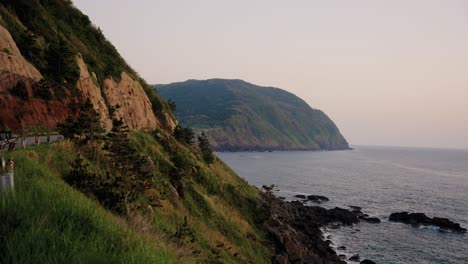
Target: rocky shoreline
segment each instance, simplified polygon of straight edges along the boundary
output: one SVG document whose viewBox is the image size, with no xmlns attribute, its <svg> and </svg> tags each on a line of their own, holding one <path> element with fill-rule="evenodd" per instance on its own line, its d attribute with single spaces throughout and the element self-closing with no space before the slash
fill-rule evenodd
<svg viewBox="0 0 468 264">
<path fill-rule="evenodd" d="M 273 245 L 275 253 L 272 263 L 282 264 L 291 263 L 315 263 L 319 264 L 334 263 L 346 263 L 343 259 L 338 256 L 331 246 L 331 241 L 324 238 L 321 228 L 331 224 L 336 225 L 351 225 L 360 221 L 359 217 L 363 215 L 360 210 L 350 210 L 339 208 L 327 209 L 317 206 L 305 206 L 301 201 L 293 201 L 287 202 L 277 197 L 270 191 L 266 191 L 263 195 L 263 208 L 266 214 L 262 226 L 268 233 L 275 245 Z M 374 263 L 369 260 L 363 263 Z M 358 255 L 354 261 L 359 261 Z"/>
<path fill-rule="evenodd" d="M 266 190 L 262 195 L 262 205 L 265 216 L 261 224 L 262 228 L 270 235 L 270 241 L 274 242 L 273 247 L 275 254 L 271 262 L 276 264 L 299 263 L 303 264 L 308 263 L 324 264 L 329 263 L 347 263 L 346 261 L 371 264 L 376 262 L 367 259 L 361 260 L 359 254 L 352 255 L 349 259 L 344 255 L 338 255 L 333 248 L 329 237 L 325 237 L 323 232 L 324 228 L 339 228 L 343 226 L 349 226 L 364 221 L 373 224 L 377 224 L 381 222 L 379 218 L 370 216 L 362 212 L 362 208 L 357 206 L 348 206 L 350 210 L 337 207 L 329 209 L 318 206 L 310 206 L 304 204 L 310 202 L 319 204 L 330 200 L 326 197 L 319 195 L 310 195 L 298 194 L 293 197 L 300 200 L 290 201 L 284 201 L 284 198 L 275 196 L 272 191 L 273 187 L 262 187 Z M 456 232 L 465 233 L 466 229 L 448 219 L 435 217 L 431 218 L 422 213 L 412 213 L 403 212 L 390 214 L 389 222 L 401 222 L 415 226 L 424 225 L 432 225 L 437 226 L 442 230 L 449 230 Z M 346 246 L 338 246 L 336 250 L 346 250 Z"/>
</svg>

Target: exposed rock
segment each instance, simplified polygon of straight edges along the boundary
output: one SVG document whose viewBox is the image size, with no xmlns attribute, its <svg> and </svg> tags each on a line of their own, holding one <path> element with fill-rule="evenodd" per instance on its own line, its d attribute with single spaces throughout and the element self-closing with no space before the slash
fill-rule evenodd
<svg viewBox="0 0 468 264">
<path fill-rule="evenodd" d="M 80 91 L 85 102 L 88 98 L 89 99 L 97 113 L 100 113 L 100 118 L 101 126 L 107 130 L 110 130 L 112 126 L 112 122 L 109 116 L 109 112 L 107 106 L 103 97 L 102 96 L 101 90 L 96 84 L 97 81 L 94 76 L 91 75 L 81 56 L 78 56 L 77 60 L 80 71 L 80 77 L 77 83 L 77 87 Z"/>
<path fill-rule="evenodd" d="M 320 228 L 331 223 L 339 223 L 342 225 L 349 225 L 359 221 L 357 214 L 345 209 L 337 208 L 329 210 L 316 206 L 304 206 L 300 201 L 285 202 L 275 197 L 270 191 L 263 195 L 263 206 L 266 213 L 263 223 L 263 228 L 268 232 L 275 242 L 274 248 L 276 254 L 274 260 L 277 264 L 279 259 L 284 260 L 284 257 L 288 257 L 288 263 L 343 263 L 330 246 L 330 241 L 324 241 Z"/>
<path fill-rule="evenodd" d="M 2 26 L 0 24 L 0 76 L 2 80 L 4 76 L 4 73 L 8 73 L 25 77 L 31 79 L 35 81 L 39 81 L 42 77 L 41 73 L 21 55 L 20 51 L 17 46 L 8 30 L 7 30 Z M 3 86 L 0 86 L 0 90 Z"/>
<path fill-rule="evenodd" d="M 437 217 L 431 218 L 427 216 L 423 213 L 417 213 L 399 212 L 397 213 L 393 213 L 389 216 L 389 220 L 395 222 L 400 222 L 413 225 L 432 225 L 437 226 L 442 229 L 446 229 L 451 230 L 458 232 L 465 233 L 468 229 L 463 228 L 457 223 L 453 222 L 446 218 L 441 218 Z"/>
<path fill-rule="evenodd" d="M 375 262 L 367 259 L 366 259 L 362 261 L 361 260 L 360 264 L 377 264 Z"/>
<path fill-rule="evenodd" d="M 143 88 L 139 82 L 135 81 L 126 73 L 122 72 L 119 84 L 112 79 L 106 79 L 104 83 L 104 91 L 109 101 L 110 105 L 116 109 L 115 113 L 115 117 L 122 120 L 130 129 L 155 129 L 161 125 L 155 116 L 152 109 L 152 105 L 147 96 Z"/>
<path fill-rule="evenodd" d="M 303 199 L 307 199 L 307 196 L 302 194 L 298 194 L 293 196 L 296 198 Z"/>
<path fill-rule="evenodd" d="M 340 250 L 346 250 L 346 247 L 345 246 L 341 246 L 336 249 Z"/>
<path fill-rule="evenodd" d="M 363 220 L 370 223 L 381 223 L 381 220 L 379 218 L 375 217 L 360 216 L 359 219 Z"/>
<path fill-rule="evenodd" d="M 359 254 L 357 254 L 353 255 L 353 256 L 349 258 L 350 261 L 359 262 L 360 258 Z"/>
<path fill-rule="evenodd" d="M 310 201 L 317 203 L 321 203 L 327 201 L 329 201 L 329 198 L 325 197 L 326 196 L 316 195 L 308 195 L 307 198 Z"/>
<path fill-rule="evenodd" d="M 356 210 L 360 211 L 363 209 L 361 207 L 357 206 L 351 206 L 353 205 L 349 206 L 348 207 L 354 210 Z"/>
</svg>

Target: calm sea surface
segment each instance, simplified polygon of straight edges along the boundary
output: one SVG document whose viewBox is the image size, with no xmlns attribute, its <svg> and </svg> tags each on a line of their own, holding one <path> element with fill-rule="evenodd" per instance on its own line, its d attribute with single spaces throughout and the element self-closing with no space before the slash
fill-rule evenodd
<svg viewBox="0 0 468 264">
<path fill-rule="evenodd" d="M 216 153 L 239 174 L 254 185 L 275 184 L 280 190 L 278 195 L 291 199 L 296 194 L 313 194 L 327 196 L 331 200 L 321 205 L 329 208 L 337 206 L 346 208 L 351 205 L 362 207 L 364 213 L 379 217 L 383 222 L 379 224 L 360 223 L 351 227 L 346 227 L 335 230 L 326 230 L 331 236 L 335 246 L 346 246 L 348 250 L 337 252 L 349 256 L 358 252 L 362 259 L 367 258 L 379 263 L 450 263 L 457 264 L 468 263 L 468 234 L 460 234 L 440 231 L 434 227 L 415 228 L 405 224 L 388 222 L 389 213 L 402 211 L 415 212 L 422 212 L 431 217 L 446 217 L 461 224 L 463 228 L 468 228 L 468 150 L 450 150 L 382 147 L 357 147 L 352 151 L 312 152 L 270 152 L 260 153 L 252 152 Z"/>
</svg>

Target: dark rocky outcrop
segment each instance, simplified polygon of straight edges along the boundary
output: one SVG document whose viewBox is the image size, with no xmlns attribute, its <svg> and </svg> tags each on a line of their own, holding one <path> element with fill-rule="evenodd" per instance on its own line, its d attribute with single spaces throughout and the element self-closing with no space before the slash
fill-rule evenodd
<svg viewBox="0 0 468 264">
<path fill-rule="evenodd" d="M 360 264 L 377 264 L 375 262 L 367 259 L 366 259 L 362 261 L 361 260 Z"/>
<path fill-rule="evenodd" d="M 322 232 L 320 228 L 332 223 L 338 223 L 341 225 L 350 225 L 359 222 L 357 213 L 341 208 L 336 208 L 328 210 L 324 208 L 316 206 L 305 206 L 299 201 L 286 202 L 277 198 L 270 192 L 263 193 L 263 207 L 265 214 L 265 218 L 262 224 L 263 227 L 275 242 L 273 246 L 276 254 L 272 263 L 345 263 L 335 252 L 330 246 L 330 242 L 324 241 Z"/>
<path fill-rule="evenodd" d="M 395 222 L 400 222 L 417 226 L 422 225 L 432 225 L 437 226 L 442 229 L 446 229 L 451 230 L 457 232 L 465 233 L 468 229 L 463 228 L 457 223 L 453 222 L 446 218 L 441 218 L 437 217 L 431 218 L 427 216 L 423 213 L 416 213 L 400 212 L 396 212 L 398 213 L 393 213 L 389 216 L 389 220 Z"/>
<path fill-rule="evenodd" d="M 348 259 L 351 261 L 358 262 L 360 261 L 360 257 L 359 254 L 356 254 L 352 256 Z"/>
<path fill-rule="evenodd" d="M 310 201 L 317 203 L 321 203 L 327 201 L 329 201 L 329 198 L 325 197 L 326 196 L 316 195 L 308 195 L 307 198 Z"/>
<path fill-rule="evenodd" d="M 302 194 L 298 194 L 293 196 L 296 198 L 303 199 L 307 199 L 307 196 Z"/>
<path fill-rule="evenodd" d="M 381 220 L 379 218 L 375 217 L 369 217 L 366 215 L 362 215 L 364 216 L 360 216 L 359 219 L 363 220 L 369 223 L 381 223 Z"/>
</svg>

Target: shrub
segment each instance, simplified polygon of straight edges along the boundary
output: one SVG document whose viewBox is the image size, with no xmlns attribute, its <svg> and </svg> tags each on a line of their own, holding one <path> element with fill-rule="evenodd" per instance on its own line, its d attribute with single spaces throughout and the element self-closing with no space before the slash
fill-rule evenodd
<svg viewBox="0 0 468 264">
<path fill-rule="evenodd" d="M 199 137 L 198 135 L 198 145 L 202 153 L 203 159 L 209 164 L 213 163 L 215 159 L 215 158 L 212 151 L 211 146 L 207 137 L 203 132 Z"/>
<path fill-rule="evenodd" d="M 185 143 L 190 145 L 194 143 L 194 138 L 195 134 L 191 128 L 189 127 L 183 127 L 179 125 L 177 125 L 173 133 L 174 137 L 181 142 Z"/>
<path fill-rule="evenodd" d="M 21 81 L 20 81 L 15 85 L 16 86 L 12 88 L 10 93 L 15 96 L 20 98 L 24 100 L 28 99 L 28 92 L 25 83 Z"/>
</svg>

